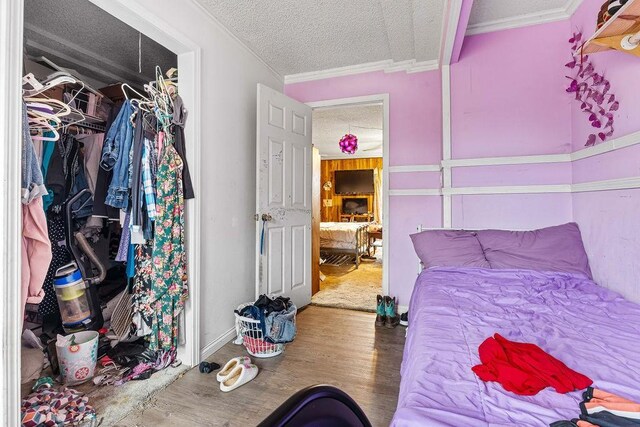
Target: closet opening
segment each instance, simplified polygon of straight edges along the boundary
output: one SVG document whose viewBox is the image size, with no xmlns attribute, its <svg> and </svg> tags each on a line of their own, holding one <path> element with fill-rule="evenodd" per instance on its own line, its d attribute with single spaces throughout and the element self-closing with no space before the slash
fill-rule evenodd
<svg viewBox="0 0 640 427">
<path fill-rule="evenodd" d="M 359 99 L 326 101 L 309 104 L 313 107 L 312 136 L 314 151 L 312 188 L 313 200 L 313 216 L 312 235 L 315 248 L 311 253 L 319 253 L 319 272 L 312 274 L 312 304 L 316 305 L 365 311 L 376 311 L 377 296 L 385 295 L 384 271 L 386 267 L 384 257 L 385 250 L 383 238 L 386 196 L 384 180 L 387 146 L 385 127 L 386 106 L 384 96 L 379 99 L 363 100 Z M 356 140 L 357 146 L 348 145 Z M 314 258 L 312 265 L 317 265 Z"/>
<path fill-rule="evenodd" d="M 185 326 L 185 304 L 189 296 L 186 201 L 194 197 L 185 149 L 185 125 L 188 115 L 179 92 L 178 55 L 87 0 L 40 1 L 24 0 L 23 114 L 23 161 L 23 170 L 23 243 L 22 266 L 23 309 L 22 380 L 23 414 L 37 416 L 39 402 L 62 398 L 63 386 L 76 390 L 65 396 L 88 404 L 74 409 L 75 422 L 95 417 L 103 426 L 115 423 L 155 391 L 164 387 L 188 367 L 179 360 L 178 350 L 189 344 Z"/>
</svg>

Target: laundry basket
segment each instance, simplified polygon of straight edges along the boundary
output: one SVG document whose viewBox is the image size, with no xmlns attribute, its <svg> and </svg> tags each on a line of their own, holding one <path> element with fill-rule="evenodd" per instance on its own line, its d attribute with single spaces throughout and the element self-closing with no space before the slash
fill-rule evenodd
<svg viewBox="0 0 640 427">
<path fill-rule="evenodd" d="M 254 303 L 245 303 L 238 306 L 236 314 L 236 330 L 238 337 L 238 341 L 241 337 L 243 344 L 250 355 L 259 358 L 268 358 L 276 356 L 282 353 L 286 344 L 275 344 L 265 341 L 260 325 L 260 321 L 250 318 L 242 316 L 238 314 L 244 308 Z M 295 315 L 294 320 L 295 323 Z"/>
</svg>

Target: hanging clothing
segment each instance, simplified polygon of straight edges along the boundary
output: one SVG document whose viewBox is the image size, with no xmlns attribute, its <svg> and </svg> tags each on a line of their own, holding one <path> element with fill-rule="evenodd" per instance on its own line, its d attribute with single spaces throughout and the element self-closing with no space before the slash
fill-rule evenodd
<svg viewBox="0 0 640 427">
<path fill-rule="evenodd" d="M 552 387 L 559 393 L 565 393 L 586 388 L 592 384 L 592 380 L 585 376 L 569 368 L 563 363 L 550 355 L 534 344 L 509 341 L 500 335 L 495 333 L 494 337 L 487 338 L 479 347 L 479 356 L 482 363 L 471 368 L 482 381 L 497 381 L 507 390 L 519 395 L 534 395 L 548 386 Z"/>
<path fill-rule="evenodd" d="M 113 174 L 105 200 L 105 204 L 121 209 L 127 209 L 129 205 L 130 159 L 130 154 L 133 137 L 133 127 L 131 123 L 130 118 L 134 112 L 131 102 L 127 100 L 123 105 L 115 120 L 109 129 L 104 140 L 101 162 L 100 164 L 103 169 L 107 171 L 112 170 Z"/>
<path fill-rule="evenodd" d="M 52 156 L 56 148 L 56 141 L 42 141 L 42 146 L 41 169 L 43 178 L 46 182 L 47 175 Z M 45 212 L 48 210 L 52 202 L 53 202 L 54 194 L 52 190 L 48 188 L 48 193 L 42 196 L 43 202 L 43 208 Z M 52 137 L 54 133 L 50 132 L 45 132 L 43 135 L 46 137 Z"/>
<path fill-rule="evenodd" d="M 84 168 L 85 176 L 89 189 L 93 195 L 95 195 L 98 172 L 99 172 L 99 166 L 104 140 L 104 133 L 100 133 L 98 134 L 76 135 L 76 139 L 83 144 L 84 148 L 83 150 L 84 154 Z"/>
<path fill-rule="evenodd" d="M 21 200 L 23 204 L 28 204 L 35 199 L 47 194 L 47 189 L 45 187 L 39 160 L 36 154 L 30 132 L 26 104 L 23 103 L 22 110 L 22 139 L 21 170 Z"/>
<path fill-rule="evenodd" d="M 99 166 L 97 171 L 96 184 L 94 194 L 94 199 L 92 217 L 107 219 L 115 221 L 119 219 L 119 210 L 111 206 L 105 204 L 108 191 L 113 175 L 113 168 L 107 171 L 103 167 Z M 110 105 L 107 122 L 105 128 L 110 130 L 121 109 L 121 105 Z M 104 149 L 104 137 L 103 139 L 103 151 Z"/>
<path fill-rule="evenodd" d="M 42 198 L 38 197 L 28 204 L 22 206 L 22 255 L 21 270 L 22 292 L 22 305 L 23 315 L 26 303 L 38 304 L 42 301 L 45 295 L 43 287 L 49 265 L 52 258 L 51 245 L 48 234 L 47 223 L 42 203 Z"/>
<path fill-rule="evenodd" d="M 160 161 L 157 172 L 155 237 L 150 251 L 149 245 L 140 245 L 138 249 L 138 267 L 136 289 L 139 293 L 135 299 L 137 322 L 145 328 L 151 328 L 148 336 L 150 348 L 154 350 L 170 350 L 178 346 L 178 317 L 183 309 L 188 293 L 186 274 L 186 255 L 184 243 L 184 204 L 182 180 L 182 160 L 173 146 L 171 136 L 160 133 L 158 139 L 160 146 Z"/>
<path fill-rule="evenodd" d="M 172 126 L 173 132 L 174 146 L 183 163 L 183 192 L 185 200 L 192 199 L 195 197 L 186 155 L 186 147 L 184 129 L 187 117 L 187 112 L 182 99 L 178 94 L 173 101 L 174 110 L 172 118 L 172 122 L 174 126 Z"/>
</svg>

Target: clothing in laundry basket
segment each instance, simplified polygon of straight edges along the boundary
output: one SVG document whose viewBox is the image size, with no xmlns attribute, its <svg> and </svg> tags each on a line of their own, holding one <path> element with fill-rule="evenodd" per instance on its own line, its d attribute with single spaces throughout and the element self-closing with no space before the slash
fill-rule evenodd
<svg viewBox="0 0 640 427">
<path fill-rule="evenodd" d="M 244 307 L 238 314 L 258 321 L 264 337 L 267 342 L 276 344 L 281 343 L 289 343 L 295 338 L 296 332 L 295 317 L 297 309 L 288 297 L 279 297 L 272 299 L 266 295 L 261 295 L 254 304 Z"/>
</svg>

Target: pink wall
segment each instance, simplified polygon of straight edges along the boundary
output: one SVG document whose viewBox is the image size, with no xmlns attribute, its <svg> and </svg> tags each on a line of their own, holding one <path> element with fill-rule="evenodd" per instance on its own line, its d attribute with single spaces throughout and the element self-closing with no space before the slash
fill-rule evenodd
<svg viewBox="0 0 640 427">
<path fill-rule="evenodd" d="M 565 223 L 572 221 L 572 208 L 570 194 L 554 193 L 552 194 L 511 194 L 489 195 L 475 195 L 453 196 L 452 201 L 453 223 L 455 227 L 467 229 L 481 229 L 494 228 L 520 230 L 527 230 Z"/>
<path fill-rule="evenodd" d="M 568 39 L 573 27 L 580 25 L 591 28 L 600 0 L 585 0 L 572 20 L 466 37 L 459 62 L 451 65 L 451 101 L 452 153 L 453 159 L 567 153 L 581 148 L 589 125 L 565 92 Z M 594 274 L 601 283 L 640 301 L 637 260 L 640 256 L 639 190 L 584 193 L 469 195 L 452 197 L 453 226 L 468 228 L 537 228 L 575 220 L 580 224 Z M 391 166 L 438 164 L 441 158 L 441 74 L 435 71 L 414 74 L 378 72 L 286 85 L 285 94 L 304 102 L 386 93 L 390 95 L 390 162 Z M 632 147 L 573 163 L 453 168 L 453 187 L 552 184 L 565 184 L 640 175 L 640 147 Z M 442 226 L 441 198 L 436 196 L 391 196 L 389 209 L 390 293 L 399 297 L 401 306 L 407 304 L 415 281 L 416 259 L 409 237 L 418 224 L 433 227 Z M 640 86 L 633 81 L 639 74 L 640 61 L 619 53 L 604 53 L 594 60 L 604 68 L 621 103 L 616 125 L 618 136 L 640 130 Z M 390 173 L 390 189 L 439 188 L 439 174 L 431 172 L 399 173 Z"/>
<path fill-rule="evenodd" d="M 563 66 L 565 62 L 563 47 L 557 40 L 564 40 L 569 30 L 569 22 L 553 23 L 466 37 L 459 62 L 451 66 L 451 97 L 452 155 L 453 159 L 566 153 L 571 151 L 571 112 L 570 101 L 564 91 L 565 80 Z M 526 195 L 470 195 L 452 197 L 453 226 L 464 228 L 514 228 L 525 229 L 558 224 L 571 220 L 571 195 L 567 193 Z M 524 185 L 567 184 L 571 182 L 571 165 L 559 164 L 488 166 L 457 168 L 452 169 L 453 187 Z"/>
<path fill-rule="evenodd" d="M 441 158 L 442 136 L 441 95 L 441 77 L 438 71 L 408 74 L 403 72 L 388 73 L 375 72 L 286 85 L 285 94 L 302 102 L 343 98 L 385 93 L 389 93 L 389 161 L 391 166 L 439 164 Z M 416 276 L 417 260 L 409 236 L 420 223 L 432 226 L 441 226 L 441 199 L 436 197 L 390 196 L 389 232 L 391 236 L 386 249 L 390 251 L 390 265 L 384 267 L 389 269 L 391 294 L 398 296 L 400 305 L 408 305 L 409 299 Z M 428 172 L 390 174 L 390 189 L 439 188 L 439 173 Z"/>
<path fill-rule="evenodd" d="M 615 94 L 620 103 L 620 109 L 615 116 L 615 133 L 613 137 L 617 137 L 640 131 L 640 86 L 637 79 L 640 71 L 640 60 L 634 56 L 615 51 L 594 54 L 591 58 L 598 73 L 604 72 L 606 77 L 611 83 L 611 92 Z M 571 19 L 571 30 L 581 30 L 586 38 L 590 37 L 595 31 L 597 14 L 604 0 L 584 0 Z M 572 108 L 572 135 L 574 150 L 582 148 L 588 136 L 593 130 L 585 114 L 574 104 Z M 568 52 L 569 44 L 563 39 L 564 48 Z M 565 58 L 567 62 L 569 57 L 567 52 Z"/>
<path fill-rule="evenodd" d="M 403 72 L 387 73 L 380 71 L 335 78 L 285 85 L 285 94 L 302 102 L 306 102 L 387 93 L 389 94 L 390 112 L 390 133 L 389 162 L 391 166 L 400 165 L 438 164 L 441 158 L 442 121 L 441 116 L 441 83 L 439 71 L 408 74 Z"/>
<path fill-rule="evenodd" d="M 570 100 L 563 89 L 566 84 L 563 66 L 566 62 L 566 48 L 559 40 L 566 40 L 569 29 L 568 21 L 547 24 L 471 36 L 466 37 L 462 55 L 458 63 L 451 66 L 451 112 L 453 147 L 452 158 L 464 158 L 563 153 L 571 151 L 571 111 Z"/>
<path fill-rule="evenodd" d="M 615 290 L 632 300 L 640 302 L 640 263 L 640 214 L 640 189 L 628 190 L 590 192 L 573 194 L 573 219 L 579 224 L 595 280 L 602 285 Z M 612 91 L 620 102 L 620 109 L 615 116 L 615 131 L 614 138 L 640 131 L 640 87 L 637 83 L 637 78 L 640 74 L 640 59 L 617 51 L 596 54 L 591 56 L 597 71 L 605 74 L 611 83 Z M 633 146 L 578 161 L 573 163 L 573 183 L 640 176 L 640 146 Z M 596 16 L 603 0 L 584 0 L 570 21 L 573 29 L 580 29 L 587 38 L 595 31 Z M 577 105 L 572 104 L 572 141 L 574 150 L 581 149 L 592 130 L 588 121 Z"/>
<path fill-rule="evenodd" d="M 640 214 L 640 189 L 632 190 L 606 191 L 574 194 L 573 199 L 573 212 L 574 220 L 579 224 L 595 281 L 604 286 L 617 291 L 626 297 L 636 302 L 640 302 Z"/>
<path fill-rule="evenodd" d="M 570 183 L 572 178 L 570 163 L 556 163 L 554 164 L 532 164 L 488 166 L 461 167 L 452 169 L 452 182 L 454 187 L 485 186 L 541 185 L 552 184 L 565 184 Z"/>
</svg>

